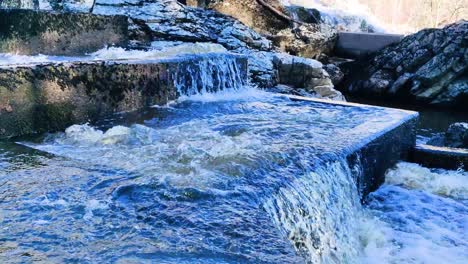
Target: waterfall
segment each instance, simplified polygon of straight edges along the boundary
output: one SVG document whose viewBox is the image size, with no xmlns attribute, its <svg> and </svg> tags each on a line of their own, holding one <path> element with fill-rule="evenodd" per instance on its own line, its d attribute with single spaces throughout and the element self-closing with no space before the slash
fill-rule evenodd
<svg viewBox="0 0 468 264">
<path fill-rule="evenodd" d="M 355 169 L 350 167 L 344 158 L 340 161 L 330 162 L 321 167 L 314 169 L 306 169 L 303 175 L 283 188 L 264 204 L 264 208 L 283 232 L 293 244 L 297 252 L 303 256 L 308 263 L 353 263 L 357 261 L 361 251 L 359 239 L 358 221 L 360 220 L 361 208 L 355 177 Z M 308 168 L 307 163 L 303 167 Z"/>
<path fill-rule="evenodd" d="M 194 57 L 194 59 L 180 65 L 174 74 L 173 78 L 175 86 L 179 95 L 188 96 L 199 94 L 213 93 L 228 90 L 238 90 L 248 84 L 248 80 L 242 77 L 246 69 L 235 55 L 221 54 L 207 54 L 204 58 L 198 59 Z"/>
</svg>

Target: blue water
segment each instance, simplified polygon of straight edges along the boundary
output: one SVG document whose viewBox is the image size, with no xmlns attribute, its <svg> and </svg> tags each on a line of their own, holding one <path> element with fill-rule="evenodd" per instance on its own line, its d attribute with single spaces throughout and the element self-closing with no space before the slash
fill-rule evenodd
<svg viewBox="0 0 468 264">
<path fill-rule="evenodd" d="M 367 231 L 368 242 L 364 262 L 373 263 L 377 262 L 384 263 L 468 263 L 468 173 L 464 171 L 450 171 L 438 169 L 428 169 L 415 164 L 402 162 L 386 174 L 386 184 L 370 195 L 368 205 L 364 208 L 368 219 L 372 219 L 371 229 Z"/>
<path fill-rule="evenodd" d="M 25 147 L 3 143 L 0 165 L 2 169 L 0 173 L 0 258 L 2 262 L 31 262 L 36 261 L 98 263 L 106 262 L 211 263 L 247 263 L 356 262 L 362 252 L 355 224 L 360 206 L 354 171 L 342 158 L 351 147 L 360 144 L 376 131 L 399 122 L 408 113 L 380 108 L 364 108 L 299 101 L 253 89 L 245 89 L 182 99 L 167 106 L 154 108 L 138 113 L 123 114 L 95 125 L 75 125 L 63 132 L 20 141 Z"/>
</svg>

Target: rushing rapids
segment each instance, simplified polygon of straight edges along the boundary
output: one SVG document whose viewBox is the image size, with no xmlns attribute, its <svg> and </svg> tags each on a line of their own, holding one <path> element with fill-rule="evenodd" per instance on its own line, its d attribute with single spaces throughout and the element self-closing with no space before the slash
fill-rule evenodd
<svg viewBox="0 0 468 264">
<path fill-rule="evenodd" d="M 406 115 L 402 111 L 380 108 L 352 107 L 297 100 L 248 87 L 239 75 L 239 69 L 230 60 L 208 63 L 194 68 L 190 65 L 173 79 L 181 98 L 163 107 L 156 107 L 136 113 L 124 113 L 95 124 L 73 125 L 61 133 L 22 139 L 19 145 L 6 142 L 0 144 L 0 263 L 44 261 L 94 263 L 106 262 L 127 263 L 137 262 L 180 263 L 371 263 L 381 259 L 388 262 L 403 261 L 418 263 L 421 256 L 408 254 L 405 248 L 419 242 L 418 234 L 431 235 L 431 219 L 442 221 L 435 208 L 423 208 L 426 214 L 412 216 L 412 222 L 406 222 L 398 204 L 416 210 L 419 203 L 405 204 L 415 197 L 423 204 L 429 197 L 438 202 L 425 207 L 447 205 L 446 210 L 460 221 L 437 227 L 441 236 L 428 236 L 423 242 L 432 246 L 434 259 L 454 253 L 453 263 L 466 259 L 466 216 L 465 189 L 455 191 L 458 195 L 444 198 L 420 191 L 405 189 L 394 184 L 415 188 L 426 185 L 407 185 L 404 164 L 389 174 L 388 184 L 371 195 L 369 205 L 364 207 L 360 203 L 358 178 L 363 168 L 359 160 L 351 164 L 346 159 L 349 149 L 366 141 L 366 133 L 375 132 Z M 452 192 L 435 192 L 450 196 Z M 438 189 L 423 187 L 427 192 Z M 467 177 L 460 171 L 458 177 Z"/>
</svg>

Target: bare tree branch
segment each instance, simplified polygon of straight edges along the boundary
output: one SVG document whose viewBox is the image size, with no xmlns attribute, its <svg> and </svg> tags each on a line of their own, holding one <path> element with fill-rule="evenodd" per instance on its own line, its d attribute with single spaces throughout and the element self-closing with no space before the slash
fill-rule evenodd
<svg viewBox="0 0 468 264">
<path fill-rule="evenodd" d="M 287 22 L 291 22 L 296 23 L 301 25 L 304 24 L 303 22 L 296 20 L 287 15 L 280 11 L 275 8 L 267 3 L 263 0 L 257 0 L 258 3 L 262 6 L 270 11 L 280 19 Z"/>
</svg>

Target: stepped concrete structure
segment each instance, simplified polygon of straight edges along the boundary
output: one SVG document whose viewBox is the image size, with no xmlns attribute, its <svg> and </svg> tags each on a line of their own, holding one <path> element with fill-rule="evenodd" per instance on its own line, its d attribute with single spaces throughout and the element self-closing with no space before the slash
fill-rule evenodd
<svg viewBox="0 0 468 264">
<path fill-rule="evenodd" d="M 154 105 L 162 105 L 177 98 L 181 93 L 186 93 L 182 87 L 190 87 L 196 90 L 209 90 L 213 91 L 221 89 L 226 85 L 223 74 L 219 74 L 219 68 L 213 67 L 209 69 L 205 68 L 208 62 L 218 63 L 222 61 L 230 63 L 238 69 L 237 75 L 243 80 L 247 81 L 247 58 L 239 55 L 221 54 L 212 53 L 177 57 L 167 59 L 135 60 L 83 61 L 74 62 L 0 66 L 0 138 L 11 137 L 43 132 L 61 130 L 72 124 L 94 121 L 107 115 L 118 112 L 135 110 Z M 201 73 L 205 71 L 216 77 L 211 84 L 205 84 L 200 80 L 204 77 L 198 74 L 190 75 L 194 72 Z"/>
</svg>

